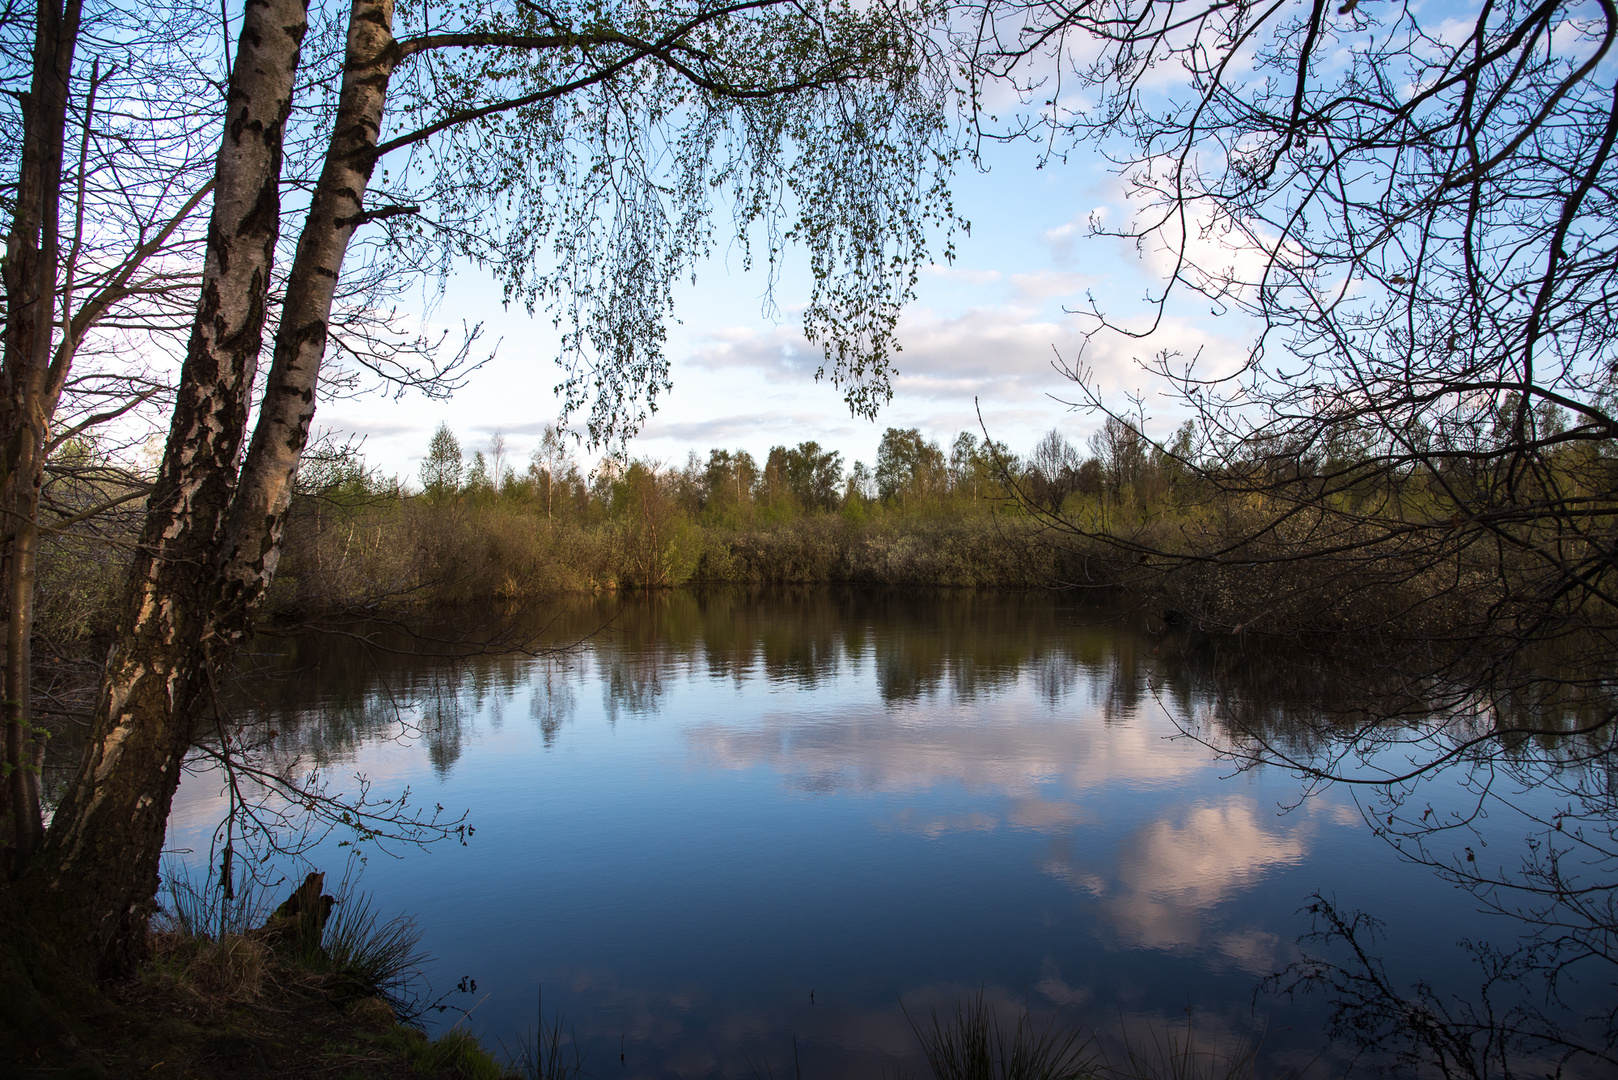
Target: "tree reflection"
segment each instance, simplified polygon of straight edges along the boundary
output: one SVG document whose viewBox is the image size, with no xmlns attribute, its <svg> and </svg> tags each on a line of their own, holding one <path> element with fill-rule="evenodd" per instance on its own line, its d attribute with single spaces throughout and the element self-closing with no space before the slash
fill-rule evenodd
<svg viewBox="0 0 1618 1080">
<path fill-rule="evenodd" d="M 729 768 L 766 763 L 802 792 L 889 784 L 908 791 L 941 775 L 965 785 L 998 783 L 1013 800 L 1014 825 L 1052 829 L 1050 873 L 1077 881 L 1092 874 L 1056 828 L 1085 809 L 1040 801 L 1038 779 L 1080 746 L 1064 723 L 1094 714 L 1113 724 L 1157 711 L 1240 766 L 1281 765 L 1302 776 L 1298 799 L 1332 783 L 1354 792 L 1366 825 L 1404 858 L 1426 865 L 1502 917 L 1504 949 L 1476 946 L 1486 997 L 1448 1005 L 1451 1017 L 1513 1016 L 1501 1039 L 1533 1031 L 1536 1041 L 1499 1044 L 1538 1064 L 1553 1030 L 1597 1053 L 1610 1052 L 1615 1032 L 1610 1010 L 1588 1028 L 1576 1004 L 1611 992 L 1618 947 L 1618 848 L 1612 681 L 1568 663 L 1565 679 L 1546 679 L 1560 661 L 1547 654 L 1533 677 L 1504 674 L 1488 682 L 1435 678 L 1432 659 L 1232 635 L 1206 636 L 1052 594 L 901 593 L 805 588 L 578 596 L 508 620 L 539 645 L 523 653 L 483 646 L 472 617 L 435 628 L 361 627 L 342 635 L 281 641 L 232 691 L 229 714 L 259 738 L 265 767 L 289 778 L 328 770 L 380 739 L 420 740 L 437 775 L 448 775 L 487 718 L 528 714 L 551 749 L 581 713 L 580 690 L 588 676 L 600 679 L 605 718 L 652 717 L 692 675 L 738 685 L 762 682 L 809 690 L 842 688 L 850 671 L 867 673 L 873 699 L 834 717 L 795 717 L 758 728 L 717 723 L 698 732 L 702 751 Z M 1131 850 L 1170 853 L 1189 867 L 1201 851 L 1228 857 L 1237 837 L 1273 865 L 1298 861 L 1290 841 L 1227 808 L 1144 830 Z M 1002 753 L 1009 731 L 962 709 L 942 746 L 916 735 L 906 718 L 982 701 L 1020 686 L 1050 712 L 1025 760 Z M 1174 922 L 1176 884 L 1132 863 L 1120 869 L 1116 906 L 1136 919 L 1135 944 L 1189 940 L 1194 931 Z M 1441 1015 L 1418 991 L 1393 993 L 1375 1008 L 1323 973 L 1368 970 L 1377 962 L 1366 934 L 1351 947 L 1344 932 L 1325 932 L 1315 943 L 1349 950 L 1294 980 L 1336 993 L 1344 1009 L 1362 1008 L 1367 1031 L 1399 1015 L 1397 1001 Z M 1233 940 L 1216 946 L 1254 973 L 1280 953 L 1273 941 Z M 894 825 L 918 831 L 957 827 L 928 817 Z M 421 640 L 463 642 L 455 656 L 434 653 Z M 1167 757 L 1148 747 L 1148 766 L 1166 776 Z"/>
<path fill-rule="evenodd" d="M 369 738 L 423 738 L 430 743 L 434 761 L 450 769 L 481 715 L 495 715 L 521 697 L 551 742 L 577 711 L 577 689 L 589 664 L 601 679 L 608 715 L 655 713 L 676 673 L 693 672 L 739 683 L 755 677 L 812 690 L 851 666 L 869 665 L 882 703 L 895 707 L 929 699 L 966 704 L 1004 691 L 1025 679 L 1051 708 L 1093 706 L 1108 718 L 1128 717 L 1160 700 L 1177 715 L 1211 717 L 1227 733 L 1244 726 L 1296 741 L 1318 730 L 1296 717 L 1321 695 L 1321 671 L 1246 650 L 1179 647 L 1113 611 L 1046 594 L 898 593 L 802 588 L 570 596 L 545 612 L 510 616 L 531 648 L 516 652 L 481 647 L 465 627 L 352 627 L 339 636 L 306 635 L 262 643 L 255 668 L 243 673 L 228 697 L 232 714 L 278 730 L 274 753 L 298 757 L 313 768 L 350 758 Z M 445 653 L 422 642 L 461 641 L 457 653 Z"/>
<path fill-rule="evenodd" d="M 1368 828 L 1405 859 L 1428 867 L 1501 919 L 1503 947 L 1467 942 L 1481 975 L 1479 993 L 1468 999 L 1441 999 L 1423 984 L 1401 991 L 1387 977 L 1374 953 L 1375 923 L 1362 912 L 1341 913 L 1319 897 L 1311 909 L 1324 924 L 1312 940 L 1345 948 L 1348 959 L 1316 958 L 1289 986 L 1329 990 L 1337 997 L 1342 1032 L 1378 1031 L 1445 1075 L 1479 1076 L 1560 1070 L 1593 1060 L 1610 1062 L 1618 1031 L 1612 998 L 1618 983 L 1618 812 L 1615 784 L 1615 688 L 1606 673 L 1590 673 L 1585 650 L 1540 649 L 1530 669 L 1478 672 L 1456 657 L 1387 654 L 1368 642 L 1356 648 L 1270 650 L 1233 665 L 1241 642 L 1202 640 L 1182 648 L 1174 661 L 1214 690 L 1204 708 L 1182 710 L 1188 732 L 1243 768 L 1280 764 L 1301 777 L 1300 798 L 1331 784 L 1352 790 Z"/>
</svg>

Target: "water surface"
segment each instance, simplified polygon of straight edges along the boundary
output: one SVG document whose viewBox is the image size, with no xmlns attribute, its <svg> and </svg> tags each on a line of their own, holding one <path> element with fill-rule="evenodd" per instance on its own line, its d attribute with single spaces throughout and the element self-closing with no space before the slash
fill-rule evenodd
<svg viewBox="0 0 1618 1080">
<path fill-rule="evenodd" d="M 471 837 L 367 858 L 361 883 L 385 910 L 411 911 L 421 924 L 434 996 L 470 975 L 477 992 L 449 996 L 492 1043 L 514 1047 L 543 1008 L 565 1012 L 598 1077 L 791 1076 L 794 1052 L 804 1077 L 876 1077 L 901 1065 L 922 1073 L 908 1019 L 981 990 L 991 1001 L 1101 1033 L 1104 1049 L 1193 1025 L 1204 1047 L 1259 1041 L 1263 1070 L 1341 1075 L 1343 1059 L 1324 1047 L 1325 1002 L 1258 993 L 1260 980 L 1295 959 L 1313 891 L 1386 919 L 1392 973 L 1462 987 L 1472 976 L 1457 939 L 1500 932 L 1468 897 L 1372 836 L 1350 794 L 1333 789 L 1299 802 L 1299 780 L 1278 769 L 1238 771 L 1183 734 L 1231 694 L 1285 715 L 1287 695 L 1318 692 L 1319 672 L 1241 643 L 1187 653 L 1161 626 L 1044 594 L 905 594 L 818 590 L 573 598 L 524 618 L 553 642 L 583 641 L 565 654 L 497 653 L 452 661 L 365 647 L 352 638 L 302 637 L 261 658 L 268 676 L 245 681 L 240 716 L 273 724 L 277 762 L 295 774 L 317 766 L 342 791 L 361 773 L 378 793 L 410 787 L 414 802 L 465 814 Z M 176 799 L 169 845 L 203 866 L 224 801 L 217 772 L 190 775 Z M 336 878 L 347 852 L 334 836 L 309 856 Z M 384 631 L 375 640 L 407 652 L 421 645 Z"/>
</svg>

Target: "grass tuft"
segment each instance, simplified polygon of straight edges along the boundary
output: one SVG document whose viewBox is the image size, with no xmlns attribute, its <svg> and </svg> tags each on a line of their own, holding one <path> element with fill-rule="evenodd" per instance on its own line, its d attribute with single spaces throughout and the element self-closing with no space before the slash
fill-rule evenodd
<svg viewBox="0 0 1618 1080">
<path fill-rule="evenodd" d="M 352 892 L 346 879 L 316 945 L 293 946 L 264 929 L 273 905 L 247 881 L 227 892 L 214 878 L 198 883 L 181 864 L 165 867 L 163 905 L 151 939 L 156 977 L 178 989 L 188 984 L 195 992 L 237 1002 L 254 999 L 272 966 L 296 981 L 313 977 L 327 994 L 339 1000 L 381 999 L 400 1022 L 418 1021 L 422 1011 L 417 986 L 424 957 L 419 948 L 421 932 L 408 916 L 381 920 L 369 894 Z"/>
<path fill-rule="evenodd" d="M 518 1074 L 525 1080 L 568 1080 L 586 1075 L 584 1071 L 585 1055 L 573 1030 L 569 1028 L 564 1042 L 564 1018 L 559 1011 L 549 1024 L 545 1022 L 541 996 L 536 1007 L 538 1022 L 534 1033 L 524 1044 L 515 1062 Z"/>
<path fill-rule="evenodd" d="M 419 1072 L 432 1076 L 450 1075 L 463 1080 L 505 1080 L 512 1075 L 510 1071 L 502 1067 L 471 1032 L 457 1025 L 433 1040 L 415 1042 L 407 1052 L 412 1065 Z"/>
<path fill-rule="evenodd" d="M 941 1018 L 936 1009 L 930 1009 L 930 1023 L 924 1026 L 905 1012 L 936 1080 L 1089 1080 L 1094 1074 L 1088 1040 L 1081 1040 L 1078 1032 L 1060 1028 L 1053 1019 L 1042 1026 L 1036 1025 L 1025 1009 L 1020 1012 L 1014 1027 L 1004 1028 L 981 991 L 956 1005 L 952 1018 Z"/>
<path fill-rule="evenodd" d="M 357 998 L 380 997 L 391 1005 L 397 1017 L 408 1024 L 421 1015 L 420 996 L 415 990 L 425 956 L 419 948 L 421 931 L 409 916 L 398 916 L 382 922 L 368 893 L 341 895 L 325 925 L 319 949 L 306 952 L 299 960 L 306 967 L 325 976 L 330 988 Z"/>
</svg>

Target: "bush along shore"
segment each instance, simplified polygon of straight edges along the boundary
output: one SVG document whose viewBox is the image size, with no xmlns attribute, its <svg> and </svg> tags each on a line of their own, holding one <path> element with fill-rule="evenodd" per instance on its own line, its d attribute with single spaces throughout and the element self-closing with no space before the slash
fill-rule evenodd
<svg viewBox="0 0 1618 1080">
<path fill-rule="evenodd" d="M 350 450 L 312 451 L 305 460 L 266 616 L 283 619 L 332 611 L 405 612 L 470 602 L 528 602 L 565 592 L 646 589 L 712 584 L 813 584 L 1122 590 L 1158 611 L 1215 629 L 1286 633 L 1366 629 L 1417 636 L 1466 622 L 1471 609 L 1494 604 L 1499 567 L 1469 565 L 1466 552 L 1410 544 L 1424 522 L 1448 522 L 1453 508 L 1421 485 L 1346 487 L 1307 514 L 1245 473 L 1198 462 L 1197 434 L 1188 423 L 1161 445 L 1111 420 L 1082 453 L 1053 430 L 1025 457 L 963 431 L 946 449 L 913 430 L 887 429 L 872 468 L 807 441 L 773 448 L 761 463 L 746 451 L 712 450 L 679 466 L 609 455 L 586 474 L 554 430 L 526 462 L 509 462 L 501 438 L 468 455 L 447 427 L 434 434 L 418 479 L 381 478 Z M 122 588 L 123 553 L 133 540 L 139 504 L 131 500 L 122 512 L 49 534 L 42 548 L 36 637 L 63 654 L 109 630 Z M 116 502 L 128 479 L 99 482 L 93 447 L 69 445 L 85 504 Z M 1354 508 L 1362 502 L 1376 509 L 1361 522 Z M 1396 531 L 1378 524 L 1390 514 L 1402 524 Z M 108 466 L 107 478 L 131 475 Z"/>
<path fill-rule="evenodd" d="M 647 460 L 607 458 L 588 476 L 549 439 L 521 474 L 498 453 L 478 451 L 466 463 L 451 432 L 440 429 L 423 468 L 419 492 L 375 479 L 349 457 L 316 463 L 308 470 L 270 605 L 281 610 L 354 602 L 522 600 L 567 591 L 632 589 L 720 583 L 781 584 L 829 583 L 1027 587 L 1045 584 L 1061 571 L 1055 552 L 1032 542 L 1042 529 L 1018 504 L 1015 488 L 998 475 L 997 452 L 963 435 L 952 458 L 914 432 L 889 431 L 876 471 L 860 463 L 845 471 L 839 455 L 810 442 L 774 449 L 762 464 L 744 451 L 715 450 L 673 469 Z"/>
<path fill-rule="evenodd" d="M 744 451 L 713 450 L 676 468 L 641 459 L 608 456 L 586 474 L 554 431 L 526 463 L 508 463 L 498 438 L 488 450 L 465 454 L 451 431 L 438 430 L 418 479 L 381 478 L 351 451 L 310 452 L 301 469 L 284 548 L 265 610 L 272 617 L 334 610 L 419 608 L 490 600 L 527 601 L 563 592 L 644 589 L 700 584 L 865 584 L 891 586 L 1039 587 L 1083 571 L 1069 550 L 1042 542 L 1050 528 L 1023 500 L 1024 487 L 1049 495 L 1042 473 L 1004 448 L 961 433 L 948 452 L 913 430 L 888 429 L 874 469 L 808 442 L 773 449 L 762 463 Z M 138 501 L 120 511 L 48 536 L 41 558 L 38 635 L 52 644 L 93 637 L 110 628 L 122 588 L 123 553 L 136 537 Z M 1075 508 L 1117 500 L 1099 467 L 1072 473 L 1058 499 Z M 130 472 L 105 464 L 105 482 L 82 484 L 74 498 L 86 505 L 113 503 L 133 483 Z M 93 447 L 69 446 L 79 478 L 98 475 Z M 1058 438 L 1053 441 L 1076 463 L 1075 452 Z"/>
</svg>

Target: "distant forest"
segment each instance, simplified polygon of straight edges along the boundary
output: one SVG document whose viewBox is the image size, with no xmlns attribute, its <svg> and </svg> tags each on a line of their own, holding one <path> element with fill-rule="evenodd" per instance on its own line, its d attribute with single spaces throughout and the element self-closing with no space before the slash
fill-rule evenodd
<svg viewBox="0 0 1618 1080">
<path fill-rule="evenodd" d="M 675 468 L 619 453 L 585 469 L 565 434 L 549 428 L 527 461 L 511 460 L 499 435 L 480 448 L 466 448 L 446 425 L 434 432 L 417 478 L 384 477 L 350 447 L 312 448 L 301 467 L 282 560 L 268 602 L 271 611 L 284 613 L 492 600 L 521 601 L 563 591 L 653 588 L 703 583 L 831 583 L 1036 587 L 1060 578 L 1067 553 L 1038 542 L 1050 513 L 1142 521 L 1164 512 L 1189 474 L 1175 456 L 1190 449 L 1189 426 L 1166 448 L 1157 448 L 1127 425 L 1110 420 L 1082 452 L 1054 429 L 1025 455 L 963 431 L 945 448 L 916 429 L 886 429 L 872 467 L 810 441 L 773 447 L 761 462 L 746 450 L 713 449 Z M 45 554 L 40 628 L 59 641 L 109 630 L 121 582 L 118 535 L 135 524 L 102 514 L 96 530 L 55 534 Z M 108 501 L 132 481 L 129 472 L 109 469 L 99 484 L 93 446 L 69 447 L 79 457 L 77 502 Z"/>
<path fill-rule="evenodd" d="M 916 429 L 886 429 L 872 467 L 811 440 L 773 447 L 761 461 L 745 450 L 692 451 L 678 468 L 623 454 L 607 456 L 586 472 L 565 436 L 549 428 L 527 461 L 512 461 L 500 436 L 469 452 L 446 425 L 432 435 L 416 485 L 377 476 L 350 450 L 314 455 L 306 462 L 272 606 L 526 598 L 565 590 L 651 588 L 700 583 L 851 583 L 979 586 L 1048 584 L 1058 572 L 1057 554 L 1033 542 L 1044 527 L 1040 512 L 1114 516 L 1167 505 L 1182 470 L 1171 448 L 1158 449 L 1132 429 L 1114 420 L 1090 440 L 1088 456 L 1053 429 L 1026 455 L 963 431 L 945 448 Z"/>
<path fill-rule="evenodd" d="M 1443 485 L 1402 471 L 1360 476 L 1333 461 L 1354 457 L 1355 447 L 1321 446 L 1312 458 L 1286 446 L 1268 456 L 1234 457 L 1189 421 L 1158 443 L 1126 421 L 1110 416 L 1081 449 L 1053 429 L 1025 454 L 961 431 L 946 448 L 914 428 L 885 430 L 872 467 L 810 441 L 774 446 L 761 462 L 746 450 L 692 451 L 678 468 L 619 452 L 585 469 L 564 434 L 548 428 L 529 459 L 512 460 L 500 435 L 470 452 L 446 425 L 433 433 L 417 478 L 385 478 L 350 447 L 312 448 L 301 468 L 278 573 L 266 602 L 272 615 L 391 610 L 442 604 L 529 601 L 563 592 L 626 590 L 723 583 L 1125 589 L 1161 612 L 1191 611 L 1202 624 L 1240 630 L 1262 615 L 1266 629 L 1318 630 L 1401 620 L 1418 633 L 1462 615 L 1469 598 L 1491 595 L 1467 558 L 1404 548 L 1361 536 L 1375 520 L 1445 528 L 1455 508 Z M 65 643 L 109 631 L 121 585 L 120 550 L 134 539 L 132 509 L 51 534 L 42 553 L 40 631 Z M 138 494 L 130 472 L 98 467 L 93 446 L 74 444 L 58 455 L 57 475 L 78 477 L 72 503 L 104 506 Z M 1607 466 L 1576 444 L 1560 451 L 1554 467 L 1578 486 Z M 1342 475 L 1329 493 L 1304 480 L 1317 471 Z M 1550 429 L 1562 420 L 1543 408 L 1537 422 Z M 1323 530 L 1323 513 L 1350 524 Z M 1350 563 L 1340 553 L 1346 537 L 1355 544 Z"/>
</svg>

